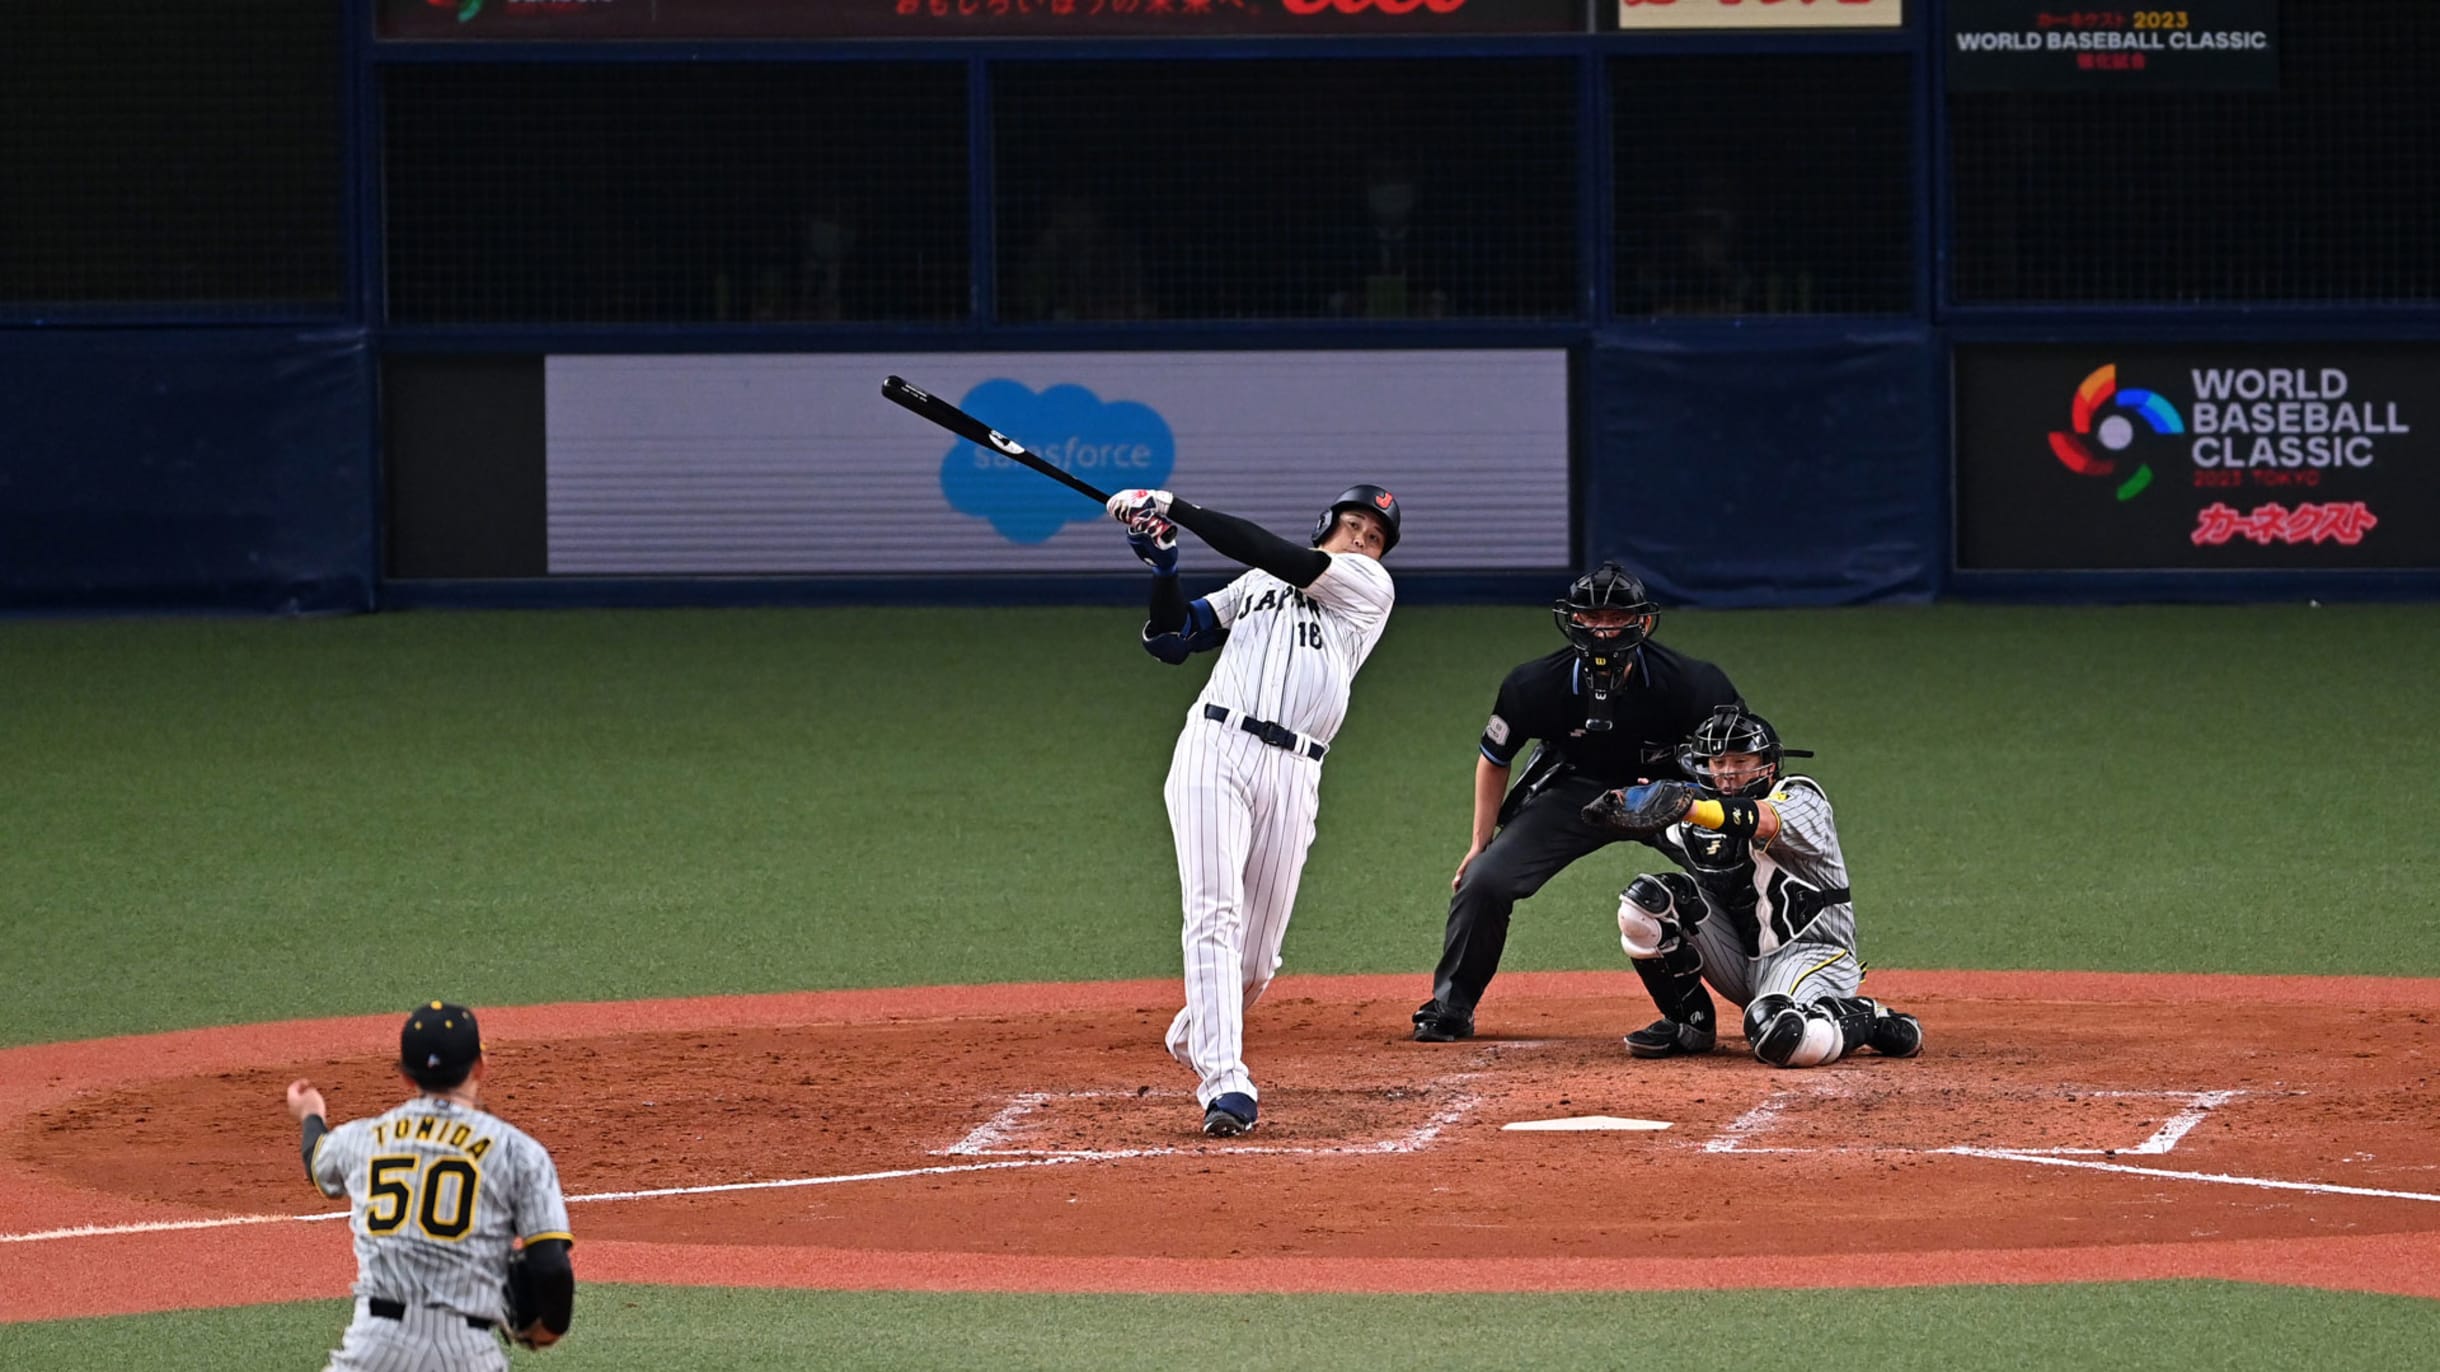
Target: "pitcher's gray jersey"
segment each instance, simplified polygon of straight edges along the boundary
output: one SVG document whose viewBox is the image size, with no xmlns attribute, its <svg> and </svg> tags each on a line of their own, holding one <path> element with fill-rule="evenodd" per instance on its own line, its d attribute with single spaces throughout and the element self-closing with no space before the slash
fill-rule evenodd
<svg viewBox="0 0 2440 1372">
<path fill-rule="evenodd" d="M 1819 782 L 1801 775 L 1780 779 L 1767 797 L 1779 814 L 1780 829 L 1768 845 L 1749 844 L 1755 900 L 1750 913 L 1725 906 L 1706 888 L 1707 915 L 1695 933 L 1706 960 L 1706 975 L 1726 995 L 1745 1004 L 1764 994 L 1784 994 L 1799 1000 L 1855 994 L 1864 970 L 1855 951 L 1856 926 L 1848 875 L 1830 801 Z M 1690 831 L 1681 823 L 1664 831 L 1665 849 L 1684 863 Z"/>
<path fill-rule="evenodd" d="M 350 1199 L 360 1298 L 397 1302 L 411 1309 L 433 1307 L 496 1323 L 504 1319 L 503 1290 L 513 1240 L 573 1239 L 555 1165 L 543 1145 L 501 1118 L 450 1100 L 425 1095 L 377 1117 L 340 1124 L 316 1143 L 311 1176 L 326 1195 Z"/>
</svg>

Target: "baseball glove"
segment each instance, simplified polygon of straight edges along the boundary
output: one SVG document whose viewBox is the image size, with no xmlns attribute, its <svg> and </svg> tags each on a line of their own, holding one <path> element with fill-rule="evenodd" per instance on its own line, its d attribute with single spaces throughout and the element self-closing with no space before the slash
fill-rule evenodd
<svg viewBox="0 0 2440 1372">
<path fill-rule="evenodd" d="M 1580 816 L 1589 825 L 1639 837 L 1655 834 L 1681 819 L 1692 804 L 1697 789 L 1689 783 L 1664 781 L 1606 791 L 1581 809 Z"/>
<path fill-rule="evenodd" d="M 534 1287 L 532 1274 L 524 1252 L 520 1250 L 512 1255 L 507 1265 L 503 1296 L 506 1317 L 501 1333 L 512 1343 L 529 1349 L 546 1347 L 558 1339 L 540 1321 L 540 1302 Z"/>
</svg>

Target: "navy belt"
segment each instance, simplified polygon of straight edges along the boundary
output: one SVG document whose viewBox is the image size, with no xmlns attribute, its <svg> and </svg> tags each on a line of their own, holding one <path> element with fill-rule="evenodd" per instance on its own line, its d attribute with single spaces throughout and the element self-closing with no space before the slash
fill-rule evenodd
<svg viewBox="0 0 2440 1372">
<path fill-rule="evenodd" d="M 1231 723 L 1271 746 L 1319 761 L 1327 754 L 1328 745 L 1308 738 L 1273 722 L 1260 720 L 1215 704 L 1206 704 L 1202 710 L 1205 718 L 1225 724 Z"/>
<path fill-rule="evenodd" d="M 367 1310 L 373 1317 L 397 1321 L 403 1320 L 406 1308 L 403 1303 L 373 1297 L 367 1301 Z M 494 1326 L 494 1321 L 472 1316 L 463 1316 L 469 1327 L 489 1332 Z"/>
</svg>

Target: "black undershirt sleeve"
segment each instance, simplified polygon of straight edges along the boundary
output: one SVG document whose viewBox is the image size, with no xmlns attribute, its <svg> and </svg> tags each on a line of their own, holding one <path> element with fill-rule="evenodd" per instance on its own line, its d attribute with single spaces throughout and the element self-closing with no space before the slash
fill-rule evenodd
<svg viewBox="0 0 2440 1372">
<path fill-rule="evenodd" d="M 545 1239 L 526 1245 L 524 1257 L 538 1306 L 537 1315 L 540 1323 L 554 1335 L 564 1335 L 571 1326 L 574 1278 L 569 1256 L 569 1241 L 562 1239 Z"/>
<path fill-rule="evenodd" d="M 306 1116 L 302 1123 L 301 1153 L 309 1178 L 313 1178 L 313 1162 L 317 1143 L 330 1131 L 322 1115 L 315 1114 Z"/>
<path fill-rule="evenodd" d="M 1153 576 L 1148 611 L 1147 631 L 1153 635 L 1173 633 L 1184 627 L 1189 619 L 1189 604 L 1181 589 L 1179 578 L 1173 575 Z"/>
<path fill-rule="evenodd" d="M 1300 589 L 1310 586 L 1329 566 L 1330 556 L 1314 548 L 1299 546 L 1245 519 L 1194 505 L 1173 496 L 1167 517 L 1179 526 L 1197 535 L 1216 551 L 1236 561 L 1263 570 Z"/>
</svg>

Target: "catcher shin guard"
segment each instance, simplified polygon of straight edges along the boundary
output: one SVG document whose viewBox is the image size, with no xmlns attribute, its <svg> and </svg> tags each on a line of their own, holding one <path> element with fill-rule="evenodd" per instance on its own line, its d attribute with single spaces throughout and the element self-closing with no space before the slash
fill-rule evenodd
<svg viewBox="0 0 2440 1372">
<path fill-rule="evenodd" d="M 1701 897 L 1687 877 L 1674 873 L 1661 876 L 1639 875 L 1622 894 L 1618 911 L 1622 945 L 1663 1019 L 1624 1038 L 1633 1056 L 1649 1058 L 1709 1052 L 1716 1044 L 1716 1009 L 1701 980 L 1702 960 L 1698 947 L 1686 937 L 1680 911 L 1702 912 Z"/>
<path fill-rule="evenodd" d="M 1786 1068 L 1819 1066 L 1834 1061 L 1845 1052 L 1839 1027 L 1826 1017 L 1819 1017 L 1782 994 L 1760 997 L 1745 1009 L 1745 1030 L 1755 1058 L 1770 1065 Z"/>
<path fill-rule="evenodd" d="M 1747 1008 L 1747 1033 L 1757 1059 L 1775 1066 L 1793 1068 L 1820 1066 L 1836 1062 L 1868 1041 L 1880 1009 L 1868 998 L 1827 998 L 1800 1007 L 1784 996 L 1766 996 Z"/>
<path fill-rule="evenodd" d="M 1687 928 L 1700 921 L 1704 912 L 1701 895 L 1691 878 L 1679 872 L 1661 875 L 1639 874 L 1621 894 L 1617 913 L 1622 948 L 1632 959 L 1657 958 L 1682 946 Z"/>
</svg>

